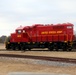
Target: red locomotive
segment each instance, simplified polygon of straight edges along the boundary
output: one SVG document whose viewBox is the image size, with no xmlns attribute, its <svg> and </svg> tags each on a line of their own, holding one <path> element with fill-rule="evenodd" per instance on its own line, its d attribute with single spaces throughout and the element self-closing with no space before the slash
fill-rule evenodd
<svg viewBox="0 0 76 75">
<path fill-rule="evenodd" d="M 51 24 L 45 24 L 47 25 L 40 24 L 36 24 L 32 26 L 26 26 L 24 27 L 20 26 L 20 27 L 16 29 L 16 32 L 11 34 L 10 39 L 6 44 L 6 49 L 11 49 L 15 50 L 16 49 L 21 49 L 19 50 L 23 49 L 21 50 L 29 49 L 29 50 L 33 48 L 49 48 L 47 49 L 52 50 L 54 49 L 58 51 L 58 49 L 69 50 L 69 52 L 72 48 L 72 44 L 74 37 L 73 28 L 73 24 L 69 23 L 64 23 L 62 24 L 55 24 L 57 25 Z"/>
</svg>

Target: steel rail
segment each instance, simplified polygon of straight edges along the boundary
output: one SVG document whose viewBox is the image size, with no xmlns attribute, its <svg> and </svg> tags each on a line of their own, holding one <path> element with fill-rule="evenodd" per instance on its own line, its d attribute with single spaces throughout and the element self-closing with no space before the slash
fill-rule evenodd
<svg viewBox="0 0 76 75">
<path fill-rule="evenodd" d="M 12 58 L 10 57 L 17 58 L 24 58 L 33 59 L 42 60 L 51 61 L 55 61 L 58 62 L 56 61 L 61 62 L 72 63 L 76 64 L 76 59 L 68 58 L 55 57 L 42 56 L 38 56 L 28 55 L 24 55 L 12 54 L 0 54 L 0 57 L 8 57 Z"/>
</svg>

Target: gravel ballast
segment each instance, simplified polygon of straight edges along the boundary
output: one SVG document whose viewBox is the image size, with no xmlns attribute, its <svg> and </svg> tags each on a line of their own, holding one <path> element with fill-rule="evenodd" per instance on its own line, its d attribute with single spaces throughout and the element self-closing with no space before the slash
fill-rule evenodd
<svg viewBox="0 0 76 75">
<path fill-rule="evenodd" d="M 58 66 L 67 67 L 72 66 L 76 66 L 76 64 L 70 63 L 61 62 L 49 61 L 41 60 L 29 59 L 20 58 L 16 58 L 4 57 L 0 57 L 0 61 L 3 62 L 16 63 L 21 63 L 26 64 L 24 63 L 32 64 L 36 64 L 49 66 Z"/>
</svg>

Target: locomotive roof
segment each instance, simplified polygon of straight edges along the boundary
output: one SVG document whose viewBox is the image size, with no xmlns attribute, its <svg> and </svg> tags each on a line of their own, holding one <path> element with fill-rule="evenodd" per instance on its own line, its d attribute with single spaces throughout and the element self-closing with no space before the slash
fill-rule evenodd
<svg viewBox="0 0 76 75">
<path fill-rule="evenodd" d="M 57 24 L 44 24 L 46 25 L 42 24 L 35 24 L 31 26 L 21 26 L 16 29 L 17 30 L 21 30 L 31 28 L 37 27 L 48 26 L 65 26 L 74 25 L 71 23 L 64 23 L 60 24 L 61 23 Z"/>
<path fill-rule="evenodd" d="M 57 24 L 49 24 L 39 25 L 41 24 L 37 25 L 33 25 L 32 27 L 34 28 L 35 27 L 40 27 L 47 26 L 45 27 L 50 26 L 67 26 L 72 25 L 73 27 L 73 24 L 71 23 L 64 23 L 60 24 L 61 23 Z"/>
</svg>

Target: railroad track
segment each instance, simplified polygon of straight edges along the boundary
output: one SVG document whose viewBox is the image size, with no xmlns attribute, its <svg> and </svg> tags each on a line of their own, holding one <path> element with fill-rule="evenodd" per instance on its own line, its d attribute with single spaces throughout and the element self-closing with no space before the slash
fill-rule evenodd
<svg viewBox="0 0 76 75">
<path fill-rule="evenodd" d="M 55 57 L 51 57 L 41 56 L 37 56 L 27 55 L 23 55 L 11 54 L 0 54 L 0 57 L 8 57 L 13 58 L 11 57 L 16 58 L 21 58 L 34 59 L 41 60 L 52 61 L 61 62 L 72 63 L 76 64 L 76 59 L 69 58 L 65 58 Z"/>
</svg>

